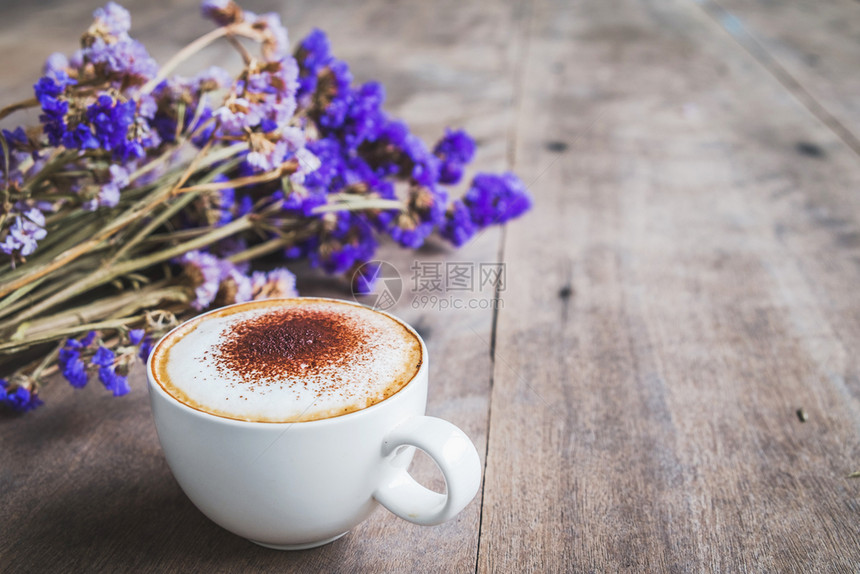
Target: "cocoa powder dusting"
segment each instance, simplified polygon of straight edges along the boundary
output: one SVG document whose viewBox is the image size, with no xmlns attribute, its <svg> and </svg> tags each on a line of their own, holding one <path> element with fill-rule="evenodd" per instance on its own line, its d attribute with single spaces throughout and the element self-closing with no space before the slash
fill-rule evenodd
<svg viewBox="0 0 860 574">
<path fill-rule="evenodd" d="M 296 376 L 321 374 L 324 370 L 341 362 L 348 357 L 352 362 L 368 353 L 365 335 L 360 327 L 347 317 L 333 312 L 296 307 L 272 310 L 254 318 L 240 321 L 230 327 L 223 341 L 214 351 L 214 360 L 219 366 L 236 374 L 246 383 L 259 384 L 262 377 L 269 380 Z"/>
</svg>

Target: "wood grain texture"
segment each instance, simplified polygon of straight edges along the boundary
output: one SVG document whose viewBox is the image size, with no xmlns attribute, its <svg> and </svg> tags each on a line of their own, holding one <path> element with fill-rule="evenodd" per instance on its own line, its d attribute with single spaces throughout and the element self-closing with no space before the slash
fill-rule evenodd
<svg viewBox="0 0 860 574">
<path fill-rule="evenodd" d="M 855 154 L 696 5 L 686 1 L 613 0 L 581 3 L 534 1 L 514 168 L 530 183 L 537 200 L 531 222 L 516 223 L 507 230 L 504 245 L 509 281 L 498 323 L 479 561 L 480 572 L 855 572 L 860 564 L 860 482 L 846 477 L 860 465 L 860 372 L 853 352 L 860 336 L 857 307 L 860 168 Z M 797 150 L 796 141 L 820 141 L 824 154 L 814 158 Z M 801 407 L 809 414 L 804 424 L 795 413 Z"/>
<path fill-rule="evenodd" d="M 791 0 L 776 2 L 765 0 L 702 0 L 701 5 L 727 31 L 824 122 L 860 155 L 860 76 L 846 71 L 856 67 L 860 57 L 860 4 L 850 0 L 822 0 L 814 2 Z M 816 152 L 815 142 L 798 142 L 813 156 Z"/>
<path fill-rule="evenodd" d="M 379 79 L 388 90 L 388 108 L 430 141 L 448 125 L 465 127 L 479 138 L 478 169 L 501 170 L 513 164 L 535 195 L 535 211 L 505 231 L 489 230 L 459 252 L 435 243 L 415 254 L 388 246 L 379 255 L 400 269 L 406 293 L 394 310 L 422 333 L 428 343 L 431 367 L 430 413 L 460 425 L 488 457 L 483 493 L 453 522 L 431 528 L 413 526 L 381 510 L 347 536 L 320 549 L 288 553 L 262 549 L 217 527 L 192 506 L 169 474 L 153 428 L 141 368 L 133 374 L 131 395 L 115 400 L 96 384 L 77 392 L 58 380 L 45 391 L 47 406 L 24 417 L 0 418 L 0 572 L 127 571 L 304 572 L 856 572 L 860 564 L 860 481 L 846 476 L 860 467 L 860 309 L 855 295 L 860 276 L 860 169 L 849 139 L 856 131 L 854 4 L 831 0 L 810 12 L 799 2 L 718 1 L 640 0 L 402 3 L 257 0 L 243 4 L 256 12 L 281 11 L 294 42 L 315 25 L 329 32 L 335 52 L 350 62 L 358 80 Z M 54 50 L 70 51 L 100 0 L 53 1 L 30 4 L 0 1 L 1 100 L 29 96 L 39 61 Z M 438 310 L 413 285 L 412 263 L 493 262 L 502 256 L 508 268 L 501 310 Z M 132 0 L 133 31 L 161 61 L 207 29 L 194 0 Z M 349 297 L 344 283 L 302 268 L 300 288 L 304 294 Z M 433 463 L 420 458 L 412 469 L 423 483 L 441 488 Z M 223 44 L 190 63 L 191 68 L 235 59 Z M 810 99 L 805 100 L 767 65 L 768 58 L 784 67 Z M 740 42 L 719 15 L 737 15 L 750 37 Z M 441 294 L 461 301 L 491 297 L 480 292 Z M 809 54 L 819 54 L 819 65 L 801 69 Z M 850 136 L 827 122 L 829 113 Z"/>
<path fill-rule="evenodd" d="M 0 419 L 0 572 L 84 571 L 343 572 L 474 572 L 477 553 L 480 511 L 480 496 L 454 520 L 434 529 L 412 525 L 381 510 L 345 537 L 316 551 L 281 552 L 260 548 L 217 527 L 192 506 L 171 476 L 161 453 L 151 417 L 141 368 L 132 376 L 132 394 L 112 400 L 96 382 L 76 393 L 59 379 L 45 391 L 46 406 L 28 416 Z M 476 170 L 505 170 L 514 115 L 512 104 L 517 42 L 511 38 L 519 17 L 515 6 L 452 3 L 434 5 L 369 3 L 281 3 L 271 1 L 242 3 L 253 11 L 280 10 L 295 42 L 316 25 L 329 33 L 335 53 L 350 63 L 358 81 L 376 79 L 386 85 L 389 111 L 407 121 L 419 135 L 432 143 L 447 126 L 467 128 L 479 141 Z M 404 294 L 394 312 L 415 326 L 425 339 L 430 353 L 431 385 L 427 414 L 445 418 L 462 428 L 484 454 L 489 401 L 492 309 L 442 310 L 416 299 L 424 293 L 414 290 L 412 264 L 454 261 L 477 264 L 497 261 L 501 234 L 494 228 L 457 252 L 435 240 L 417 254 L 388 245 L 378 255 L 396 266 L 403 277 Z M 10 43 L 14 64 L 5 70 L 4 97 L 27 96 L 39 62 L 52 50 L 71 50 L 98 1 L 50 4 L 38 9 L 13 7 L 17 26 L 2 17 L 4 38 L 51 34 L 42 45 Z M 209 27 L 199 17 L 197 0 L 174 2 L 123 2 L 132 11 L 134 35 L 143 41 L 160 61 Z M 299 287 L 303 294 L 350 298 L 347 283 L 302 268 Z M 437 469 L 426 457 L 417 457 L 412 473 L 423 483 L 438 490 L 445 488 Z M 222 63 L 231 56 L 229 47 L 219 46 L 191 65 Z M 449 293 L 459 301 L 473 294 Z"/>
</svg>

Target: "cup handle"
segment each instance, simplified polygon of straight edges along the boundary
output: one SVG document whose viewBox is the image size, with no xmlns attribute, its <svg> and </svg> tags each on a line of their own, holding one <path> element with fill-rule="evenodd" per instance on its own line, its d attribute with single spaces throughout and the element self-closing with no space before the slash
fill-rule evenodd
<svg viewBox="0 0 860 574">
<path fill-rule="evenodd" d="M 457 514 L 475 497 L 481 481 L 481 464 L 477 450 L 465 433 L 449 422 L 438 418 L 426 416 L 416 416 L 403 422 L 389 432 L 383 443 L 383 455 L 387 456 L 390 472 L 386 473 L 383 483 L 374 491 L 374 498 L 392 513 L 408 521 L 422 525 L 436 525 L 448 520 Z M 435 462 L 443 474 L 448 492 L 443 494 L 427 489 L 412 478 L 405 468 L 399 468 L 392 463 L 394 453 L 398 447 L 407 445 L 416 447 L 427 453 Z"/>
</svg>

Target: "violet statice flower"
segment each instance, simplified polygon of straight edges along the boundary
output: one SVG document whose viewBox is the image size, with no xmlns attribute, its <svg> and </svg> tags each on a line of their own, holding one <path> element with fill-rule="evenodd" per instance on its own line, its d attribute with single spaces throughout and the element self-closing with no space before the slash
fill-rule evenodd
<svg viewBox="0 0 860 574">
<path fill-rule="evenodd" d="M 58 361 L 62 374 L 73 388 L 82 388 L 88 383 L 88 376 L 85 363 L 81 358 L 81 349 L 83 346 L 80 342 L 74 339 L 69 339 L 63 349 L 60 350 Z"/>
<path fill-rule="evenodd" d="M 253 297 L 253 289 L 252 280 L 241 272 L 239 269 L 226 262 L 225 263 L 216 298 L 216 302 L 221 305 L 228 305 L 250 301 Z"/>
<path fill-rule="evenodd" d="M 466 243 L 478 231 L 471 218 L 471 214 L 468 207 L 464 204 L 462 200 L 455 200 L 449 206 L 446 214 L 444 223 L 439 227 L 439 232 L 441 236 L 449 241 L 455 246 L 459 247 Z"/>
<path fill-rule="evenodd" d="M 366 141 L 374 141 L 378 138 L 383 127 L 388 120 L 381 108 L 385 98 L 385 94 L 383 86 L 377 82 L 368 82 L 356 90 L 350 89 L 345 100 L 345 112 L 337 129 L 338 136 L 348 150 L 355 150 Z"/>
<path fill-rule="evenodd" d="M 258 271 L 253 273 L 251 277 L 253 295 L 253 299 L 257 300 L 273 298 L 286 298 L 299 296 L 296 290 L 296 280 L 295 275 L 285 268 L 277 268 L 267 272 Z"/>
<path fill-rule="evenodd" d="M 43 75 L 52 75 L 58 72 L 67 73 L 69 66 L 69 61 L 65 54 L 56 52 L 49 55 L 43 66 Z"/>
<path fill-rule="evenodd" d="M 314 141 L 308 142 L 307 147 L 320 161 L 320 167 L 305 177 L 304 185 L 308 188 L 323 193 L 339 190 L 344 184 L 342 175 L 346 167 L 344 159 L 345 154 L 338 139 L 334 135 Z"/>
<path fill-rule="evenodd" d="M 447 191 L 437 186 L 412 188 L 406 210 L 395 217 L 388 231 L 391 237 L 402 246 L 413 249 L 420 247 L 436 227 L 444 223 L 444 216 L 447 204 Z"/>
<path fill-rule="evenodd" d="M 215 224 L 219 226 L 225 225 L 235 218 L 235 209 L 237 205 L 236 200 L 236 192 L 234 188 L 230 187 L 218 190 L 216 203 L 217 217 Z M 230 180 L 225 174 L 220 174 L 212 180 L 217 183 L 228 181 Z"/>
<path fill-rule="evenodd" d="M 137 104 L 132 100 L 123 102 L 107 94 L 101 94 L 95 103 L 87 107 L 87 118 L 92 126 L 94 135 L 98 143 L 98 147 L 113 152 L 115 158 L 127 161 L 144 157 L 148 148 L 156 147 L 160 143 L 160 139 L 154 131 L 150 130 L 149 125 L 143 117 L 136 117 Z"/>
<path fill-rule="evenodd" d="M 257 106 L 252 106 L 248 100 L 237 96 L 214 111 L 213 115 L 218 121 L 223 132 L 227 135 L 238 136 L 255 127 L 261 122 L 263 118 Z"/>
<path fill-rule="evenodd" d="M 225 88 L 231 84 L 233 79 L 230 73 L 226 70 L 218 66 L 212 66 L 195 75 L 189 82 L 190 86 L 199 94 Z"/>
<path fill-rule="evenodd" d="M 289 42 L 286 28 L 281 23 L 280 16 L 276 13 L 268 13 L 253 17 L 249 17 L 249 13 L 245 13 L 245 19 L 250 22 L 255 29 L 261 31 L 263 35 L 262 50 L 265 59 L 270 62 L 279 60 L 285 57 L 289 52 Z"/>
<path fill-rule="evenodd" d="M 501 224 L 522 214 L 532 206 L 532 200 L 530 194 L 522 181 L 511 172 L 498 175 L 494 174 L 479 174 L 475 176 L 470 188 L 464 196 L 463 201 L 470 213 L 473 223 L 479 227 L 484 227 L 494 224 Z"/>
<path fill-rule="evenodd" d="M 379 276 L 380 263 L 371 261 L 364 264 L 359 267 L 354 274 L 351 281 L 351 289 L 354 294 L 365 295 L 372 293 L 378 280 Z"/>
<path fill-rule="evenodd" d="M 22 185 L 25 175 L 35 173 L 40 169 L 43 162 L 35 145 L 32 144 L 23 128 L 19 126 L 14 131 L 2 130 L 2 134 L 8 149 L 8 165 L 4 157 L 0 170 L 2 177 L 0 184 L 7 185 L 15 184 Z M 20 171 L 23 166 L 24 172 Z"/>
<path fill-rule="evenodd" d="M 112 208 L 116 206 L 119 202 L 121 190 L 129 185 L 129 172 L 127 168 L 113 163 L 108 170 L 109 179 L 102 184 L 96 197 L 83 204 L 82 208 L 89 211 L 93 211 L 101 207 Z"/>
<path fill-rule="evenodd" d="M 475 151 L 475 142 L 464 130 L 453 131 L 446 128 L 446 134 L 434 147 L 433 152 L 441 161 L 439 172 L 439 183 L 456 184 L 461 180 L 464 168 L 473 158 Z"/>
<path fill-rule="evenodd" d="M 311 265 L 322 267 L 326 272 L 336 274 L 346 272 L 354 266 L 372 259 L 378 245 L 372 228 L 366 218 L 351 212 L 337 213 L 333 227 L 322 240 L 318 248 L 308 254 Z"/>
<path fill-rule="evenodd" d="M 300 44 L 296 52 L 296 56 L 300 69 L 297 97 L 302 101 L 303 106 L 307 104 L 306 100 L 316 91 L 318 82 L 318 75 L 323 68 L 328 65 L 332 58 L 328 39 L 324 31 L 314 28 Z"/>
<path fill-rule="evenodd" d="M 296 170 L 290 177 L 292 183 L 300 185 L 304 183 L 308 175 L 316 171 L 321 166 L 321 162 L 317 156 L 311 151 L 306 148 L 298 148 L 293 155 L 298 165 Z"/>
<path fill-rule="evenodd" d="M 108 2 L 103 8 L 98 8 L 92 13 L 95 20 L 94 26 L 98 28 L 99 32 L 106 33 L 115 37 L 119 37 L 128 32 L 131 27 L 131 16 L 127 9 L 116 3 L 112 2 Z"/>
<path fill-rule="evenodd" d="M 225 26 L 243 21 L 243 13 L 240 7 L 231 0 L 204 0 L 201 4 L 201 13 L 203 17 L 212 21 L 219 26 Z"/>
<path fill-rule="evenodd" d="M 36 249 L 40 240 L 44 239 L 47 235 L 45 228 L 46 221 L 43 213 L 36 207 L 32 207 L 23 211 L 17 211 L 14 216 L 13 223 L 9 228 L 6 236 L 0 244 L 0 251 L 8 255 L 16 254 L 25 257 L 33 253 Z M 20 203 L 17 207 L 23 207 Z"/>
<path fill-rule="evenodd" d="M 439 172 L 440 160 L 429 151 L 422 140 L 410 132 L 406 124 L 398 120 L 390 120 L 379 129 L 379 135 L 373 147 L 376 151 L 369 153 L 368 161 L 379 177 L 394 176 L 402 178 L 409 178 L 418 185 L 431 187 L 436 184 L 439 178 Z"/>
<path fill-rule="evenodd" d="M 143 329 L 131 329 L 128 333 L 129 340 L 132 345 L 136 346 L 140 344 L 147 332 Z"/>
<path fill-rule="evenodd" d="M 127 377 L 117 374 L 115 366 L 101 366 L 98 372 L 99 379 L 107 390 L 111 391 L 114 396 L 122 396 L 130 392 L 130 388 Z"/>
<path fill-rule="evenodd" d="M 246 80 L 237 81 L 233 87 L 233 91 L 225 101 L 224 105 L 215 110 L 214 115 L 219 121 L 222 132 L 227 135 L 240 136 L 253 129 L 260 133 L 268 133 L 279 129 L 285 129 L 295 113 L 296 107 L 295 95 L 298 84 L 298 67 L 293 57 L 287 56 L 280 60 L 261 65 L 253 66 L 248 72 Z"/>
<path fill-rule="evenodd" d="M 91 360 L 92 363 L 101 367 L 111 367 L 114 363 L 116 358 L 114 352 L 108 348 L 100 345 L 93 356 Z"/>
<path fill-rule="evenodd" d="M 317 207 L 326 203 L 325 193 L 322 191 L 317 191 L 307 188 L 298 187 L 293 189 L 287 194 L 280 190 L 275 192 L 271 195 L 272 200 L 281 202 L 281 208 L 287 213 L 294 215 L 300 215 L 306 217 L 310 217 L 314 215 L 313 210 Z"/>
<path fill-rule="evenodd" d="M 69 103 L 66 97 L 67 87 L 78 83 L 63 71 L 53 71 L 52 73 L 41 78 L 34 86 L 35 95 L 40 104 L 42 112 L 39 118 L 50 144 L 56 147 L 62 145 L 72 148 L 83 149 L 98 147 L 98 143 L 87 128 L 83 137 L 79 134 L 75 135 L 75 128 L 66 125 L 66 116 L 69 110 Z"/>
<path fill-rule="evenodd" d="M 195 293 L 195 300 L 190 304 L 197 310 L 202 310 L 215 303 L 224 305 L 247 301 L 253 299 L 253 286 L 251 278 L 247 277 L 239 267 L 210 253 L 195 251 L 191 251 L 180 257 L 177 261 L 184 266 L 184 271 L 189 277 Z"/>
<path fill-rule="evenodd" d="M 5 404 L 13 410 L 19 412 L 26 412 L 34 409 L 43 404 L 35 391 L 32 391 L 23 386 L 18 386 L 14 389 L 10 390 L 10 385 L 6 379 L 0 379 L 0 404 Z"/>
<path fill-rule="evenodd" d="M 138 355 L 141 360 L 145 362 L 147 361 L 151 352 L 155 345 L 155 341 L 152 337 L 147 335 L 143 340 L 140 345 L 139 351 Z"/>
<path fill-rule="evenodd" d="M 198 148 L 205 144 L 214 130 L 214 126 L 200 129 L 213 115 L 207 99 L 207 93 L 231 85 L 232 79 L 226 71 L 220 68 L 213 66 L 190 79 L 176 76 L 162 82 L 156 88 L 152 95 L 157 108 L 151 119 L 151 124 L 162 141 L 174 143 L 177 135 L 178 107 L 181 102 L 185 109 L 182 128 L 179 132 L 192 133 L 199 131 L 192 141 Z M 148 117 L 141 108 L 141 115 Z"/>
<path fill-rule="evenodd" d="M 225 264 L 215 256 L 205 252 L 197 251 L 191 251 L 181 256 L 178 261 L 183 267 L 186 274 L 190 278 L 195 294 L 195 299 L 191 304 L 193 308 L 199 311 L 208 307 L 214 300 L 217 295 Z"/>
<path fill-rule="evenodd" d="M 266 133 L 254 132 L 249 135 L 249 145 L 250 151 L 244 159 L 254 172 L 265 172 L 279 168 L 292 153 L 296 150 L 295 141 L 290 139 L 287 132 L 295 130 L 301 136 L 299 145 L 304 146 L 304 140 L 302 132 L 296 128 L 285 128 L 284 130 Z"/>
<path fill-rule="evenodd" d="M 338 129 L 342 126 L 347 117 L 351 101 L 351 85 L 353 77 L 348 65 L 342 60 L 332 59 L 326 68 L 321 74 L 321 79 L 325 81 L 327 89 L 325 91 L 328 101 L 324 103 L 318 119 L 318 123 L 324 134 Z"/>
<path fill-rule="evenodd" d="M 151 57 L 143 45 L 129 36 L 131 21 L 129 13 L 119 5 L 111 2 L 103 8 L 97 9 L 94 13 L 95 21 L 82 39 L 83 48 L 74 54 L 70 62 L 71 66 L 83 70 L 87 64 L 92 64 L 97 76 L 111 80 L 116 88 L 124 89 L 129 86 L 140 85 L 154 77 L 158 71 L 158 65 Z"/>
</svg>

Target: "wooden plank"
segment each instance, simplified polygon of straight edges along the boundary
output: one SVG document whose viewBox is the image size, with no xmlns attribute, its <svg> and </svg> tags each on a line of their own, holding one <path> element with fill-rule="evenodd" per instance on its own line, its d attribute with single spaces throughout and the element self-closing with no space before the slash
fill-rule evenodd
<svg viewBox="0 0 860 574">
<path fill-rule="evenodd" d="M 860 155 L 860 78 L 853 72 L 860 60 L 860 5 L 849 0 L 823 0 L 810 3 L 797 0 L 774 2 L 763 0 L 696 0 L 728 32 L 764 65 L 791 91 Z M 810 155 L 817 153 L 818 147 L 805 148 Z"/>
<path fill-rule="evenodd" d="M 217 527 L 192 506 L 171 477 L 155 436 L 141 369 L 133 372 L 131 395 L 113 400 L 95 383 L 77 393 L 58 379 L 45 392 L 46 407 L 24 417 L 0 419 L 0 487 L 3 493 L 0 520 L 0 570 L 19 571 L 267 571 L 455 572 L 474 571 L 478 545 L 480 496 L 454 521 L 432 528 L 414 526 L 381 510 L 349 535 L 321 549 L 290 553 L 262 549 Z M 500 170 L 506 168 L 512 109 L 514 68 L 520 45 L 517 29 L 520 15 L 514 5 L 448 2 L 431 7 L 420 4 L 294 2 L 283 9 L 294 42 L 315 25 L 330 33 L 335 52 L 352 64 L 357 80 L 380 79 L 389 91 L 389 110 L 408 121 L 422 137 L 432 141 L 447 126 L 465 127 L 479 139 L 477 170 Z M 388 245 L 379 254 L 402 272 L 405 293 L 394 311 L 415 326 L 428 341 L 432 381 L 427 413 L 444 418 L 463 428 L 483 453 L 486 449 L 493 309 L 443 310 L 422 303 L 412 284 L 413 262 L 497 262 L 500 230 L 489 230 L 458 252 L 435 241 L 416 254 Z M 7 18 L 1 36 L 8 42 L 7 59 L 18 63 L 4 70 L 4 94 L 27 94 L 36 74 L 30 62 L 39 61 L 50 51 L 71 48 L 98 1 L 16 11 L 16 27 Z M 124 3 L 132 12 L 135 33 L 161 61 L 208 26 L 199 21 L 197 0 L 150 3 L 139 0 Z M 306 271 L 300 281 L 301 293 L 350 298 L 345 283 Z M 431 462 L 417 459 L 413 472 L 424 483 L 441 489 L 440 477 Z M 281 2 L 244 2 L 255 12 L 281 8 Z M 229 52 L 218 47 L 197 65 L 221 62 Z M 51 36 L 36 47 L 22 38 L 41 37 L 46 20 L 51 22 Z M 445 293 L 444 297 L 488 299 L 487 293 Z"/>
<path fill-rule="evenodd" d="M 534 1 L 518 132 L 516 169 L 531 183 L 537 206 L 530 219 L 510 226 L 505 239 L 508 285 L 498 324 L 479 562 L 480 572 L 682 572 L 691 571 L 854 572 L 860 560 L 860 481 L 846 477 L 860 466 L 860 370 L 852 352 L 860 342 L 860 314 L 857 307 L 860 170 L 854 153 L 696 6 L 685 0 L 648 1 L 611 0 L 579 3 Z M 824 152 L 813 157 L 798 148 L 798 142 L 815 142 Z M 795 413 L 801 407 L 809 416 L 805 423 Z"/>
</svg>

